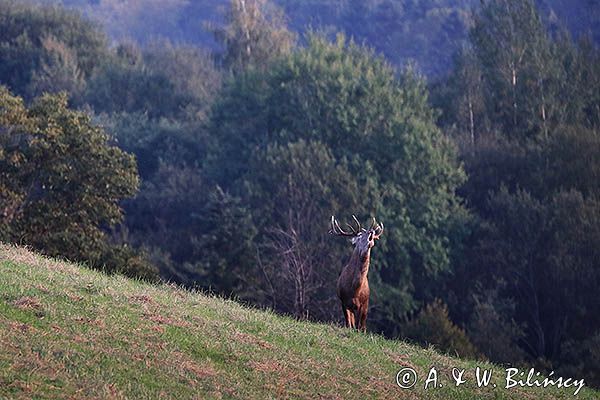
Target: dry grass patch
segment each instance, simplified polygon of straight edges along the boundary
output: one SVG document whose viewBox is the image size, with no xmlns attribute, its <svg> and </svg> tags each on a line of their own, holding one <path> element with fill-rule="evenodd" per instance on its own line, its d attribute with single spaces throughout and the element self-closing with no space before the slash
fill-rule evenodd
<svg viewBox="0 0 600 400">
<path fill-rule="evenodd" d="M 194 376 L 199 379 L 204 379 L 209 377 L 213 377 L 217 375 L 217 372 L 213 366 L 207 361 L 203 364 L 199 364 L 192 360 L 188 359 L 182 361 L 180 365 L 183 371 L 190 373 Z"/>
<path fill-rule="evenodd" d="M 26 333 L 27 332 L 34 329 L 33 327 L 25 323 L 15 322 L 10 321 L 8 325 L 9 329 L 9 331 L 14 332 Z"/>
<path fill-rule="evenodd" d="M 163 325 L 168 325 L 183 328 L 187 328 L 193 326 L 188 322 L 165 317 L 161 315 L 155 314 L 144 314 L 143 317 L 148 320 Z"/>
<path fill-rule="evenodd" d="M 83 300 L 85 298 L 82 296 L 76 295 L 69 292 L 66 292 L 65 295 L 68 299 L 74 302 L 79 302 Z"/>
<path fill-rule="evenodd" d="M 116 400 L 127 399 L 127 396 L 119 389 L 118 389 L 116 385 L 112 384 L 105 384 L 102 389 L 102 398 L 109 400 Z"/>
<path fill-rule="evenodd" d="M 23 296 L 13 302 L 13 305 L 18 308 L 22 310 L 40 310 L 42 309 L 42 305 L 38 299 L 32 296 Z"/>
<path fill-rule="evenodd" d="M 149 296 L 145 294 L 141 295 L 137 295 L 131 296 L 129 298 L 132 302 L 137 303 L 149 305 L 157 305 L 156 301 Z"/>
<path fill-rule="evenodd" d="M 270 373 L 274 372 L 283 371 L 284 367 L 279 362 L 271 360 L 263 361 L 256 361 L 252 360 L 248 362 L 248 366 L 254 370 L 264 373 Z"/>
<path fill-rule="evenodd" d="M 271 349 L 274 347 L 267 342 L 253 335 L 236 331 L 231 335 L 234 340 L 240 342 L 260 347 L 266 349 Z"/>
<path fill-rule="evenodd" d="M 408 367 L 415 368 L 414 366 L 409 363 L 410 357 L 406 354 L 402 354 L 388 349 L 384 349 L 383 352 L 394 364 Z"/>
</svg>

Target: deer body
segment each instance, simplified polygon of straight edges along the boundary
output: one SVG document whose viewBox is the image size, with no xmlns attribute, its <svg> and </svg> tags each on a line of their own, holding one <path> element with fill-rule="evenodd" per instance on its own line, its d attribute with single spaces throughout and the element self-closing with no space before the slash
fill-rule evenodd
<svg viewBox="0 0 600 400">
<path fill-rule="evenodd" d="M 368 275 L 370 263 L 370 253 L 375 241 L 379 238 L 383 231 L 383 224 L 377 224 L 374 218 L 373 223 L 369 230 L 362 229 L 359 223 L 353 215 L 354 220 L 357 225 L 357 229 L 348 224 L 352 232 L 346 232 L 341 229 L 334 217 L 332 217 L 330 234 L 352 237 L 352 241 L 354 249 L 349 261 L 342 270 L 338 279 L 337 286 L 337 295 L 341 302 L 342 309 L 346 327 L 355 328 L 366 331 L 366 321 L 368 310 L 370 291 L 368 281 Z"/>
</svg>

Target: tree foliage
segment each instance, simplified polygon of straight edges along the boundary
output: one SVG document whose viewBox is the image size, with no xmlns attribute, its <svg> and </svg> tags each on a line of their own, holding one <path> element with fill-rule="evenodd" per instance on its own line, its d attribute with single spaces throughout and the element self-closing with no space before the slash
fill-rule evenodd
<svg viewBox="0 0 600 400">
<path fill-rule="evenodd" d="M 541 12 L 531 0 L 485 1 L 477 12 L 466 51 L 459 54 L 448 80 L 435 85 L 434 103 L 442 108 L 441 125 L 457 139 L 469 179 L 459 190 L 475 217 L 470 222 L 470 234 L 453 259 L 452 273 L 444 279 L 439 295 L 447 302 L 452 318 L 465 327 L 474 344 L 491 360 L 531 363 L 543 368 L 576 372 L 596 380 L 597 368 L 591 366 L 593 355 L 580 362 L 566 352 L 591 354 L 597 333 L 596 300 L 585 294 L 600 283 L 596 262 L 599 241 L 598 174 L 600 154 L 597 118 L 598 82 L 594 72 L 600 66 L 597 47 L 586 37 L 575 41 L 555 24 L 548 26 Z"/>
<path fill-rule="evenodd" d="M 107 52 L 107 41 L 105 35 L 91 22 L 83 18 L 77 13 L 57 7 L 35 7 L 12 0 L 1 0 L 0 5 L 0 19 L 2 27 L 0 38 L 0 83 L 6 85 L 14 92 L 29 99 L 41 94 L 45 91 L 56 92 L 63 90 L 82 91 L 83 81 L 92 74 Z"/>
<path fill-rule="evenodd" d="M 406 336 L 419 343 L 425 346 L 433 345 L 440 350 L 446 352 L 452 351 L 461 357 L 473 359 L 474 358 L 480 358 L 480 354 L 470 341 L 464 330 L 453 324 L 449 317 L 448 307 L 438 299 L 432 303 L 425 306 L 417 316 L 405 326 L 404 330 Z"/>
<path fill-rule="evenodd" d="M 242 71 L 250 66 L 259 67 L 266 67 L 270 60 L 289 53 L 295 43 L 295 35 L 287 29 L 285 22 L 285 15 L 271 3 L 264 0 L 231 0 L 226 16 L 226 25 L 214 29 L 215 38 L 223 45 L 224 50 L 221 58 L 224 65 L 234 71 Z"/>
<path fill-rule="evenodd" d="M 113 226 L 121 222 L 123 216 L 119 201 L 135 194 L 139 181 L 134 157 L 109 144 L 109 139 L 102 129 L 94 125 L 87 114 L 68 109 L 66 94 L 45 95 L 36 99 L 30 108 L 25 108 L 22 99 L 11 95 L 6 88 L 2 88 L 2 186 L 6 186 L 8 196 L 3 196 L 3 234 L 4 240 L 28 244 L 52 256 L 60 256 L 82 261 L 101 267 L 98 263 L 106 254 L 108 242 L 103 227 Z M 112 264 L 112 270 L 120 267 Z"/>
<path fill-rule="evenodd" d="M 236 78 L 228 87 L 214 110 L 210 129 L 216 133 L 214 159 L 209 161 L 207 171 L 221 186 L 238 194 L 244 199 L 250 197 L 245 188 L 255 182 L 263 186 L 265 193 L 293 179 L 294 185 L 305 185 L 312 165 L 318 165 L 326 161 L 307 161 L 321 153 L 316 148 L 322 148 L 334 164 L 344 165 L 355 183 L 330 193 L 338 198 L 356 198 L 341 211 L 347 214 L 374 215 L 396 228 L 387 234 L 375 274 L 381 276 L 376 282 L 389 290 L 390 295 L 377 300 L 389 307 L 381 316 L 381 327 L 389 326 L 384 320 L 404 313 L 415 306 L 411 285 L 415 275 L 433 276 L 448 267 L 448 220 L 453 211 L 460 207 L 453 191 L 464 177 L 455 159 L 453 148 L 434 125 L 434 112 L 429 108 L 423 82 L 409 70 L 397 80 L 390 66 L 367 49 L 339 37 L 333 44 L 321 37 L 312 36 L 307 47 L 273 64 L 269 71 L 251 71 Z M 288 164 L 300 166 L 303 159 L 311 164 L 298 167 L 288 177 L 270 173 L 271 179 L 265 183 L 261 169 L 248 169 L 264 151 L 293 145 L 298 146 L 319 146 L 303 155 L 297 150 L 289 155 Z M 289 193 L 264 223 L 282 227 L 284 220 L 276 215 L 286 216 L 294 201 Z M 318 207 L 321 218 L 336 211 L 336 206 L 324 204 Z M 318 182 L 320 187 L 327 187 L 325 177 L 317 175 L 309 178 Z M 347 179 L 337 175 L 330 179 L 346 183 Z M 405 303 L 397 302 L 396 297 L 405 298 Z M 288 167 L 279 166 L 276 170 L 285 171 Z"/>
<path fill-rule="evenodd" d="M 120 113 L 145 114 L 152 119 L 166 118 L 173 119 L 204 119 L 220 85 L 221 78 L 212 60 L 204 51 L 191 47 L 175 46 L 168 42 L 157 42 L 142 49 L 131 43 L 119 45 L 111 55 L 100 66 L 88 82 L 85 100 L 97 113 Z"/>
</svg>

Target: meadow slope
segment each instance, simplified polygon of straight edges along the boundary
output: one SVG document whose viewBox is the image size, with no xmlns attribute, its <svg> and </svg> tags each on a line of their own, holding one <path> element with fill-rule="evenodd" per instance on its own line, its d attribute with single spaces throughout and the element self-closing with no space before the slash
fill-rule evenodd
<svg viewBox="0 0 600 400">
<path fill-rule="evenodd" d="M 231 301 L 183 290 L 172 285 L 152 285 L 118 276 L 108 276 L 73 264 L 47 259 L 25 249 L 0 244 L 0 398 L 18 399 L 95 398 L 109 399 L 200 398 L 308 398 L 351 399 L 355 398 L 436 399 L 573 398 L 574 388 L 549 388 L 505 389 L 505 368 L 481 362 L 460 360 L 398 341 L 387 340 L 376 335 L 356 333 L 333 325 L 300 322 L 268 312 L 247 308 Z M 396 384 L 396 373 L 403 367 L 413 367 L 421 378 L 413 389 L 401 389 Z M 478 388 L 473 378 L 475 365 L 494 370 L 490 386 Z M 432 366 L 438 368 L 441 387 L 423 390 L 424 377 Z M 456 388 L 452 383 L 451 372 L 453 367 L 465 369 L 466 383 Z M 583 399 L 600 398 L 599 392 L 584 388 L 577 397 Z"/>
</svg>

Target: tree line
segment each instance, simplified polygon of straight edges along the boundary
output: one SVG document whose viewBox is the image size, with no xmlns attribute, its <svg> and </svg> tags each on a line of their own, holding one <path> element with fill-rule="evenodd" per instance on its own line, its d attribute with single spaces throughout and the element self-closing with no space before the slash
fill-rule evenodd
<svg viewBox="0 0 600 400">
<path fill-rule="evenodd" d="M 311 32 L 300 38 L 287 27 L 284 12 L 263 0 L 232 1 L 220 25 L 209 28 L 220 46 L 217 51 L 159 41 L 141 47 L 129 41 L 111 45 L 99 27 L 75 13 L 60 8 L 28 6 L 8 0 L 0 1 L 0 83 L 0 240 L 29 245 L 47 254 L 69 258 L 104 270 L 152 279 L 162 278 L 237 298 L 241 301 L 314 320 L 337 321 L 339 315 L 334 283 L 350 247 L 327 236 L 329 216 L 377 216 L 387 227 L 372 261 L 370 330 L 423 343 L 465 356 L 532 365 L 600 384 L 598 299 L 600 236 L 600 53 L 590 38 L 573 39 L 566 30 L 550 29 L 533 1 L 485 1 L 473 14 L 468 39 L 455 54 L 449 75 L 427 82 L 414 67 L 396 68 L 374 50 L 345 36 Z"/>
</svg>

